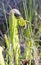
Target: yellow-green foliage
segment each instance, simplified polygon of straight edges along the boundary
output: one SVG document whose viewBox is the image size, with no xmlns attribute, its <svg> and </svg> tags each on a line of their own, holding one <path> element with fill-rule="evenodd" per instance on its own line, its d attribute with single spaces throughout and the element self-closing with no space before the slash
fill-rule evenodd
<svg viewBox="0 0 41 65">
<path fill-rule="evenodd" d="M 4 36 L 7 48 L 10 49 L 10 43 L 8 38 L 6 34 L 4 34 Z"/>
<path fill-rule="evenodd" d="M 23 17 L 20 17 L 19 22 L 20 27 L 21 26 L 25 26 L 26 24 L 26 20 L 23 19 Z"/>
</svg>

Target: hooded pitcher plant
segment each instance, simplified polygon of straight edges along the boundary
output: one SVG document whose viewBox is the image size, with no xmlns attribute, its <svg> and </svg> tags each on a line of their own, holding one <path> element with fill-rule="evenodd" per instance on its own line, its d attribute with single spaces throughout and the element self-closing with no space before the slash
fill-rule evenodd
<svg viewBox="0 0 41 65">
<path fill-rule="evenodd" d="M 9 17 L 9 27 L 10 33 L 9 31 L 10 36 L 10 40 L 12 44 L 14 56 L 15 56 L 15 60 L 16 64 L 15 62 L 16 65 L 20 65 L 20 47 L 18 35 L 18 22 L 15 16 L 14 17 L 14 13 L 15 12 L 11 11 Z"/>
</svg>

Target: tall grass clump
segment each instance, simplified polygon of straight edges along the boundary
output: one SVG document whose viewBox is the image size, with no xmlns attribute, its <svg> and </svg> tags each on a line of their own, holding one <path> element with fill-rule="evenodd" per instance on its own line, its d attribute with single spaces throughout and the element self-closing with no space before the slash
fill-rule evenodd
<svg viewBox="0 0 41 65">
<path fill-rule="evenodd" d="M 27 39 L 27 42 L 25 44 L 26 45 L 26 48 L 25 48 L 25 59 L 27 59 L 28 60 L 29 59 L 30 60 L 30 65 L 31 65 L 31 60 L 35 59 L 36 58 L 37 59 L 38 58 L 38 52 L 37 52 L 38 49 L 36 50 L 37 47 L 36 47 L 36 42 L 34 41 L 34 37 L 32 36 L 33 32 L 32 32 L 33 30 L 32 30 L 32 21 L 33 21 L 33 15 L 35 17 L 35 11 L 37 11 L 34 9 L 35 8 L 36 1 L 33 1 L 33 0 L 23 0 L 23 7 L 24 7 L 25 17 L 27 21 L 26 38 Z M 39 61 L 35 60 L 35 65 L 37 65 L 38 64 L 39 65 Z M 33 53 L 33 51 L 35 52 Z M 35 55 L 37 55 L 35 56 Z M 33 7 L 34 7 L 34 8 Z M 33 40 L 33 41 L 32 40 Z M 37 43 L 38 44 L 38 43 Z M 36 52 L 36 53 L 35 53 Z M 37 56 L 37 57 L 36 57 Z"/>
</svg>

